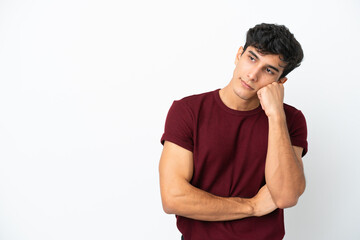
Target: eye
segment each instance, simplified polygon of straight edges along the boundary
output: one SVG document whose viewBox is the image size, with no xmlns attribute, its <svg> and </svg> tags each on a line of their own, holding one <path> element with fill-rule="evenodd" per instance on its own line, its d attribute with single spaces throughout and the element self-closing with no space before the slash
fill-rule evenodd
<svg viewBox="0 0 360 240">
<path fill-rule="evenodd" d="M 250 55 L 249 57 L 250 61 L 253 61 L 254 63 L 255 59 L 255 58 Z"/>
<path fill-rule="evenodd" d="M 274 73 L 270 68 L 266 68 L 266 72 L 270 74 L 274 74 Z"/>
</svg>

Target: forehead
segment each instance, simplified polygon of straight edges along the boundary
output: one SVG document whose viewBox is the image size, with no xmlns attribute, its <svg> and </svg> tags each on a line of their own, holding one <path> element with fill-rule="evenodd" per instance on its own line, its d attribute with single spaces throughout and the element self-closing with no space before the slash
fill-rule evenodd
<svg viewBox="0 0 360 240">
<path fill-rule="evenodd" d="M 282 61 L 282 55 L 278 54 L 266 53 L 262 53 L 257 50 L 258 49 L 252 46 L 248 46 L 245 52 L 253 55 L 254 53 L 258 59 L 259 60 L 263 62 L 264 62 L 264 64 L 270 65 L 275 67 L 279 67 L 282 68 L 278 70 L 284 70 L 282 69 L 286 66 L 286 62 Z"/>
</svg>

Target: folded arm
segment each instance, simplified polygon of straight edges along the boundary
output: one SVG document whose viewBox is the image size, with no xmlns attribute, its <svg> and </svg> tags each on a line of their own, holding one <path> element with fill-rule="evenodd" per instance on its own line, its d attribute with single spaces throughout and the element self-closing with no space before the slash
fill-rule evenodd
<svg viewBox="0 0 360 240">
<path fill-rule="evenodd" d="M 219 197 L 195 187 L 190 184 L 193 173 L 193 156 L 191 152 L 171 142 L 165 141 L 164 147 L 159 166 L 161 195 L 164 211 L 169 214 L 174 214 L 194 219 L 208 221 L 222 221 L 239 219 L 251 216 L 261 216 L 269 213 L 277 208 L 271 197 L 269 190 L 264 186 L 254 198 L 249 199 L 234 197 Z"/>
</svg>

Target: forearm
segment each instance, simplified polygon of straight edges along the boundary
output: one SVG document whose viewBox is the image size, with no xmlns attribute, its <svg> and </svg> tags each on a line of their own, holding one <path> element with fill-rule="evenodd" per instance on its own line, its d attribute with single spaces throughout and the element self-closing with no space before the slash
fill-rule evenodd
<svg viewBox="0 0 360 240">
<path fill-rule="evenodd" d="M 265 170 L 266 183 L 276 204 L 279 208 L 284 208 L 292 206 L 296 204 L 297 200 L 303 192 L 305 188 L 305 180 L 303 168 L 301 161 L 298 160 L 293 148 L 291 142 L 287 127 L 285 114 L 282 114 L 275 117 L 269 117 L 269 125 L 268 148 Z"/>
<path fill-rule="evenodd" d="M 182 185 L 181 190 L 174 190 L 162 195 L 164 210 L 170 214 L 174 214 L 198 220 L 209 221 L 223 221 L 239 219 L 255 215 L 255 211 L 253 205 L 252 200 L 232 197 L 228 198 L 216 196 L 200 189 L 196 188 L 190 184 L 185 182 L 180 185 Z"/>
<path fill-rule="evenodd" d="M 208 221 L 223 221 L 239 219 L 251 216 L 263 216 L 273 211 L 277 208 L 266 185 L 262 187 L 256 195 L 251 199 L 232 197 L 219 197 L 195 187 L 189 183 L 193 175 L 193 157 L 191 152 L 180 147 L 175 144 L 166 141 L 164 147 L 159 166 L 160 186 L 163 208 L 166 213 L 173 214 L 199 220 Z"/>
</svg>

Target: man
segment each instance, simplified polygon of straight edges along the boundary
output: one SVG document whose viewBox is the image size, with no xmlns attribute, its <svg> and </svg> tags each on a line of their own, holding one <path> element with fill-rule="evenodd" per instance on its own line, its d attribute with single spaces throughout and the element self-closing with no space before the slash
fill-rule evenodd
<svg viewBox="0 0 360 240">
<path fill-rule="evenodd" d="M 305 181 L 302 158 L 307 153 L 307 131 L 305 119 L 300 110 L 283 103 L 286 75 L 299 65 L 303 58 L 303 52 L 299 43 L 284 25 L 260 24 L 248 30 L 246 44 L 238 50 L 235 60 L 235 68 L 232 79 L 226 87 L 211 92 L 190 96 L 174 102 L 170 109 L 166 120 L 165 131 L 161 139 L 164 146 L 159 166 L 161 195 L 164 211 L 169 214 L 177 214 L 177 225 L 185 240 L 282 239 L 284 235 L 283 209 L 294 206 L 305 189 Z"/>
</svg>

